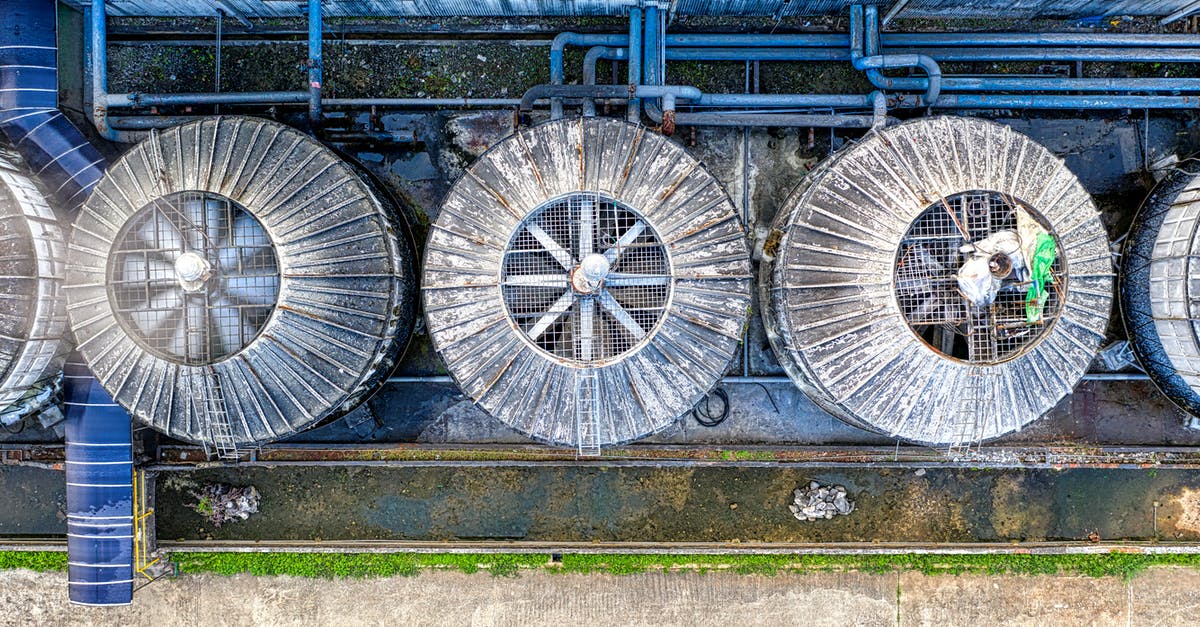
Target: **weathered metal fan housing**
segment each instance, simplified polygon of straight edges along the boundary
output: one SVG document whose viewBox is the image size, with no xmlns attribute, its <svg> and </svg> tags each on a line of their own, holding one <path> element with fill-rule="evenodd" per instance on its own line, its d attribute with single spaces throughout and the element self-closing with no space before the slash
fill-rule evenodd
<svg viewBox="0 0 1200 627">
<path fill-rule="evenodd" d="M 1200 416 L 1200 340 L 1197 336 L 1200 322 L 1200 268 L 1195 263 L 1200 251 L 1200 166 L 1190 159 L 1179 164 L 1178 168 L 1158 183 L 1137 214 L 1123 251 L 1120 293 L 1124 322 L 1135 354 L 1155 384 L 1180 408 L 1195 416 Z"/>
<path fill-rule="evenodd" d="M 66 301 L 62 291 L 66 265 L 66 244 L 62 230 L 46 201 L 30 179 L 20 174 L 14 165 L 0 156 L 0 423 L 11 425 L 44 408 L 53 398 L 61 378 L 63 361 L 69 344 L 64 337 L 66 330 Z"/>
<path fill-rule="evenodd" d="M 114 399 L 139 419 L 177 438 L 204 443 L 220 450 L 281 437 L 348 410 L 366 397 L 389 372 L 411 331 L 414 282 L 411 249 L 398 235 L 389 205 L 357 171 L 312 138 L 285 126 L 255 118 L 221 117 L 189 123 L 158 134 L 136 146 L 111 166 L 75 223 L 67 283 L 69 310 L 82 355 Z"/>
<path fill-rule="evenodd" d="M 954 446 L 968 445 L 1020 429 L 1052 408 L 1081 378 L 1105 336 L 1112 296 L 1112 266 L 1106 236 L 1091 198 L 1063 162 L 1040 145 L 1003 125 L 972 118 L 939 117 L 918 120 L 873 132 L 820 165 L 786 201 L 774 224 L 760 278 L 763 318 L 775 353 L 795 383 L 823 408 L 850 424 L 919 443 Z M 992 302 L 968 303 L 955 279 L 966 258 L 960 247 L 1019 232 L 1049 234 L 1055 250 L 1048 295 L 1039 319 L 1025 311 L 1027 283 L 1012 275 L 1004 280 Z"/>
<path fill-rule="evenodd" d="M 735 353 L 746 322 L 751 277 L 745 232 L 726 193 L 702 165 L 677 145 L 641 127 L 611 119 L 585 118 L 555 121 L 520 130 L 485 153 L 450 189 L 428 239 L 423 275 L 424 306 L 433 343 L 462 389 L 495 417 L 535 439 L 589 450 L 638 438 L 667 427 L 691 407 L 719 380 Z"/>
</svg>

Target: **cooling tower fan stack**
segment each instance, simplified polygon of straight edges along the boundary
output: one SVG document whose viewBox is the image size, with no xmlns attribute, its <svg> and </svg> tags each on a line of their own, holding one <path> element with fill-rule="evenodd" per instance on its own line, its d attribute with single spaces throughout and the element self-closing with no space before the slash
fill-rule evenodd
<svg viewBox="0 0 1200 627">
<path fill-rule="evenodd" d="M 0 155 L 0 425 L 14 425 L 51 404 L 57 391 L 68 343 L 64 338 L 66 331 L 66 302 L 63 290 L 67 250 L 64 235 L 49 205 L 30 179 L 20 174 L 13 164 Z"/>
<path fill-rule="evenodd" d="M 1016 431 L 1053 408 L 1080 380 L 1104 339 L 1112 300 L 1112 261 L 1105 232 L 1091 198 L 1063 162 L 1032 140 L 1001 125 L 980 119 L 940 117 L 917 120 L 874 132 L 827 160 L 790 196 L 777 216 L 766 250 L 773 258 L 762 265 L 760 285 L 764 320 L 775 353 L 794 382 L 825 410 L 853 425 L 917 443 L 958 448 Z"/>
<path fill-rule="evenodd" d="M 1191 159 L 1182 162 L 1156 186 L 1137 214 L 1123 250 L 1120 294 L 1124 321 L 1134 353 L 1156 386 L 1179 407 L 1193 416 L 1200 416 L 1200 340 L 1197 335 L 1200 324 L 1200 268 L 1196 260 L 1200 253 L 1200 167 Z"/>
<path fill-rule="evenodd" d="M 640 438 L 670 425 L 716 384 L 735 355 L 746 322 L 751 278 L 745 232 L 726 193 L 702 165 L 677 145 L 638 126 L 610 119 L 585 118 L 555 121 L 520 130 L 485 153 L 450 189 L 428 239 L 423 275 L 424 308 L 433 342 L 459 386 L 490 414 L 533 439 L 575 447 L 583 454 L 598 454 L 600 447 Z"/>
<path fill-rule="evenodd" d="M 193 122 L 150 137 L 113 164 L 74 224 L 67 284 L 70 315 L 83 357 L 112 397 L 138 419 L 174 437 L 202 444 L 224 457 L 244 446 L 282 437 L 349 410 L 374 390 L 394 365 L 411 329 L 415 283 L 411 250 L 393 218 L 391 205 L 363 175 L 311 138 L 285 126 L 254 118 L 222 117 Z"/>
</svg>

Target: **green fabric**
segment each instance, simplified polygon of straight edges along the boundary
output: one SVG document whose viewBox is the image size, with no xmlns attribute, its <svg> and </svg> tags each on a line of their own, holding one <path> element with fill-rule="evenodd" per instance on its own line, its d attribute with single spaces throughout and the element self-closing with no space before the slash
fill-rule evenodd
<svg viewBox="0 0 1200 627">
<path fill-rule="evenodd" d="M 1045 303 L 1048 299 L 1049 293 L 1046 286 L 1053 283 L 1051 268 L 1057 256 L 1057 247 L 1054 239 L 1051 235 L 1044 233 L 1039 233 L 1037 237 L 1034 255 L 1030 261 L 1031 283 L 1027 292 L 1026 313 L 1027 323 L 1035 323 L 1041 320 Z"/>
</svg>

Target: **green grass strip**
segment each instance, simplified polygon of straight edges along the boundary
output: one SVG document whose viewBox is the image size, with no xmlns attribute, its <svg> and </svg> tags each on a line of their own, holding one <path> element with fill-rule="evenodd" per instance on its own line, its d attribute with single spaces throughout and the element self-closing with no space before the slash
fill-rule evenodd
<svg viewBox="0 0 1200 627">
<path fill-rule="evenodd" d="M 284 575 L 315 577 L 374 577 L 414 575 L 425 569 L 455 569 L 469 574 L 483 570 L 494 575 L 513 575 L 524 569 L 541 569 L 547 572 L 631 574 L 656 570 L 706 572 L 720 570 L 748 574 L 771 575 L 786 572 L 854 571 L 872 573 L 915 571 L 930 575 L 941 574 L 1036 575 L 1049 574 L 1075 574 L 1097 577 L 1113 576 L 1127 579 L 1152 566 L 1182 566 L 1200 568 L 1200 555 L 1152 555 L 1117 552 L 1092 555 L 1048 555 L 1006 554 L 937 555 L 917 554 L 885 555 L 727 555 L 675 554 L 565 554 L 559 562 L 552 562 L 549 554 L 481 554 L 267 553 L 180 553 L 171 554 L 181 573 Z"/>
<path fill-rule="evenodd" d="M 783 573 L 856 571 L 877 574 L 910 570 L 927 574 L 1044 575 L 1067 574 L 1128 579 L 1153 566 L 1177 566 L 1200 568 L 1200 555 L 1174 554 L 1151 555 L 1120 552 L 1079 555 L 984 554 L 956 555 L 902 554 L 898 555 L 777 555 L 633 554 L 564 554 L 560 561 L 552 561 L 550 554 L 414 553 L 222 553 L 178 552 L 170 555 L 181 573 L 248 574 L 261 576 L 284 575 L 320 578 L 411 576 L 428 569 L 447 569 L 470 573 L 484 571 L 496 576 L 515 575 L 524 570 L 537 569 L 553 573 L 598 573 L 623 575 L 662 570 L 696 572 L 728 571 L 745 574 L 773 575 Z M 38 571 L 66 571 L 66 552 L 16 551 L 0 553 L 0 569 L 28 569 Z"/>
<path fill-rule="evenodd" d="M 43 572 L 48 571 L 67 571 L 67 552 L 45 551 L 10 551 L 8 552 L 0 552 L 0 569 L 25 569 Z"/>
</svg>

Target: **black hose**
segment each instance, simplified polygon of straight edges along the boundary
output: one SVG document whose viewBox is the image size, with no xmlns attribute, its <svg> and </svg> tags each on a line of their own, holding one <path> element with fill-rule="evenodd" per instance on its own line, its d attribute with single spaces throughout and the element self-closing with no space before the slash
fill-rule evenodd
<svg viewBox="0 0 1200 627">
<path fill-rule="evenodd" d="M 721 388 L 716 388 L 699 404 L 692 410 L 692 414 L 697 423 L 705 427 L 715 427 L 722 423 L 729 416 L 730 410 L 730 405 L 727 393 Z M 719 414 L 715 414 L 712 409 L 711 404 L 713 397 L 719 398 L 722 402 Z"/>
</svg>

